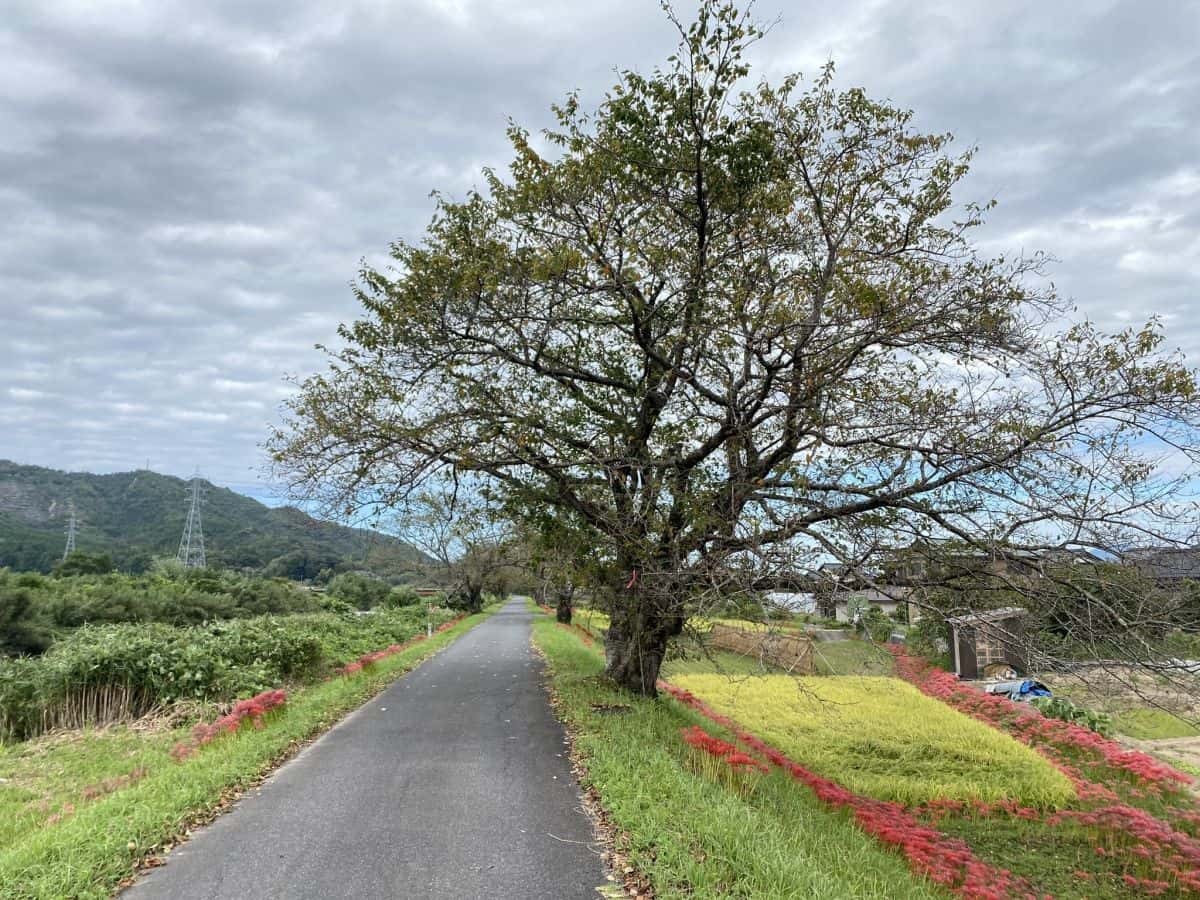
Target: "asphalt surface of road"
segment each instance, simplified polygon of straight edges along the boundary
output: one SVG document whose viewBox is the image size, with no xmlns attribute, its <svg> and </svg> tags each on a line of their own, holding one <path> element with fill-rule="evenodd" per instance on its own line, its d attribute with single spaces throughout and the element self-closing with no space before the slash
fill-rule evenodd
<svg viewBox="0 0 1200 900">
<path fill-rule="evenodd" d="M 545 898 L 551 900 L 593 898 L 606 877 L 566 754 L 563 731 L 552 715 L 541 680 L 541 663 L 529 648 L 530 612 L 516 599 L 343 721 L 239 802 L 237 806 L 170 854 L 166 865 L 152 871 L 122 895 L 123 900 L 213 900 L 231 898 L 456 898 Z"/>
</svg>

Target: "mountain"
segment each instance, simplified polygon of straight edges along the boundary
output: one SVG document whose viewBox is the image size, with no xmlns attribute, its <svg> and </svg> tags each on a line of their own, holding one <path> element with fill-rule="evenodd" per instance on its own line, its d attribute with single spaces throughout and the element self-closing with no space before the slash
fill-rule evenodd
<svg viewBox="0 0 1200 900">
<path fill-rule="evenodd" d="M 70 503 L 74 504 L 78 521 L 77 550 L 110 555 L 119 569 L 136 572 L 146 568 L 154 557 L 176 555 L 187 512 L 189 482 L 146 470 L 103 475 L 72 473 L 0 460 L 0 567 L 47 572 L 63 555 Z M 207 557 L 212 566 L 252 568 L 296 578 L 311 578 L 324 568 L 363 569 L 398 580 L 415 574 L 429 559 L 416 549 L 390 536 L 316 519 L 293 507 L 272 508 L 234 491 L 204 482 L 202 520 Z"/>
</svg>

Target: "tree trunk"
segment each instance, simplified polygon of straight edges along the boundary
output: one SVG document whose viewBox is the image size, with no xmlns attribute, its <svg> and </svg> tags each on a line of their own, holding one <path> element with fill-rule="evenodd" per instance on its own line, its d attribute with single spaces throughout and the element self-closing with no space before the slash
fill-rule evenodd
<svg viewBox="0 0 1200 900">
<path fill-rule="evenodd" d="M 573 612 L 573 602 L 574 586 L 570 586 L 557 589 L 556 616 L 557 623 L 570 624 L 572 620 Z"/>
<path fill-rule="evenodd" d="M 482 595 L 482 587 L 468 583 L 461 589 L 461 608 L 466 612 L 472 614 L 480 612 L 483 606 Z"/>
<path fill-rule="evenodd" d="M 627 598 L 614 604 L 605 641 L 606 666 L 605 675 L 622 687 L 636 694 L 652 697 L 658 696 L 656 686 L 661 665 L 665 657 L 668 640 L 682 631 L 682 618 L 676 615 L 669 615 L 646 609 L 640 609 Z"/>
</svg>

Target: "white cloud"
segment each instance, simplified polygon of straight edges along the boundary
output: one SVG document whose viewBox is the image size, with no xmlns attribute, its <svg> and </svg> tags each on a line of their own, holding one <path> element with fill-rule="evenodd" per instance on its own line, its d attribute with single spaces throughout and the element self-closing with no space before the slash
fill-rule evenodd
<svg viewBox="0 0 1200 900">
<path fill-rule="evenodd" d="M 577 87 L 586 106 L 598 102 L 619 66 L 648 71 L 671 51 L 675 37 L 654 3 L 564 4 L 547 0 L 419 0 L 347 3 L 142 3 L 135 0 L 19 0 L 6 4 L 0 34 L 0 416 L 21 426 L 0 431 L 0 455 L 53 466 L 132 467 L 146 460 L 184 475 L 197 463 L 215 478 L 243 482 L 263 463 L 258 444 L 289 388 L 283 374 L 307 375 L 325 365 L 315 343 L 336 344 L 335 326 L 358 312 L 348 286 L 364 257 L 378 264 L 394 238 L 418 239 L 432 212 L 431 189 L 458 196 L 481 181 L 480 169 L 509 161 L 503 130 L 509 116 L 535 130 L 552 123 L 548 105 Z M 1114 328 L 1160 313 L 1170 338 L 1200 362 L 1200 168 L 1194 110 L 1200 107 L 1200 7 L 1166 0 L 1085 5 L 945 0 L 816 0 L 806 5 L 759 0 L 759 16 L 782 20 L 753 51 L 758 70 L 774 79 L 800 68 L 808 77 L 833 57 L 841 83 L 915 109 L 918 128 L 953 131 L 981 150 L 960 199 L 1001 201 L 979 236 L 988 251 L 1045 250 L 1058 257 L 1050 275 L 1083 315 Z"/>
</svg>

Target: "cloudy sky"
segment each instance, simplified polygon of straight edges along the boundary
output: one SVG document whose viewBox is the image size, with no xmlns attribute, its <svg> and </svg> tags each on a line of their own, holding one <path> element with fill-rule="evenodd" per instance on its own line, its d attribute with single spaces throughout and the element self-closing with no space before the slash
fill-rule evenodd
<svg viewBox="0 0 1200 900">
<path fill-rule="evenodd" d="M 314 346 L 357 313 L 348 286 L 362 257 L 378 260 L 394 238 L 417 239 L 432 211 L 431 189 L 459 196 L 480 182 L 480 168 L 508 162 L 503 130 L 508 116 L 534 130 L 550 123 L 548 106 L 574 88 L 590 106 L 613 81 L 613 67 L 649 69 L 673 49 L 674 37 L 654 0 L 378 0 L 371 2 L 0 0 L 0 458 L 75 470 L 116 471 L 144 466 L 184 476 L 197 466 L 214 481 L 265 497 L 260 445 L 289 390 L 283 376 L 309 374 L 323 365 Z M 952 132 L 981 152 L 959 199 L 1000 201 L 981 237 L 988 250 L 1045 250 L 1057 257 L 1052 279 L 1083 315 L 1113 329 L 1158 313 L 1173 343 L 1200 366 L 1200 4 L 1185 0 L 1024 2 L 1020 0 L 759 0 L 760 17 L 780 21 L 755 52 L 759 71 L 773 80 L 835 60 L 841 82 L 914 109 L 921 129 Z"/>
</svg>

